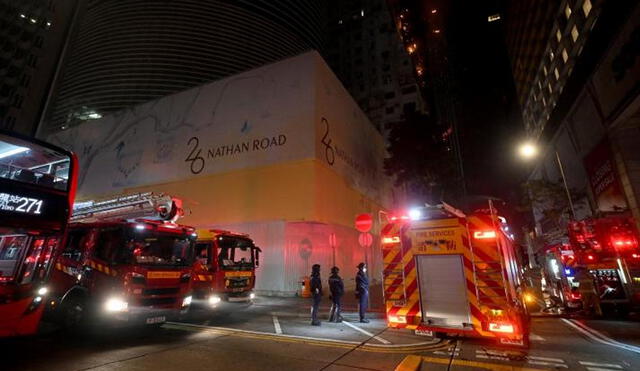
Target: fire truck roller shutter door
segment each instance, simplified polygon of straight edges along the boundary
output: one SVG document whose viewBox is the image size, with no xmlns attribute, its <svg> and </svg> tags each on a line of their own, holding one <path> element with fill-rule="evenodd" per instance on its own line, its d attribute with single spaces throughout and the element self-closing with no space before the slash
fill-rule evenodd
<svg viewBox="0 0 640 371">
<path fill-rule="evenodd" d="M 465 323 L 471 323 L 469 303 L 465 281 L 462 258 L 460 255 L 422 255 L 416 257 L 417 261 L 423 319 L 427 324 L 430 319 L 430 325 L 463 328 Z"/>
</svg>

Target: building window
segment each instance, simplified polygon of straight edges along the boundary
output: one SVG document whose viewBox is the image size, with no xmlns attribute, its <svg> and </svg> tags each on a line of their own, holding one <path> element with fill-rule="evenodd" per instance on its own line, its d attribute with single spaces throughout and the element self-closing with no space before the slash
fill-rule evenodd
<svg viewBox="0 0 640 371">
<path fill-rule="evenodd" d="M 565 15 L 567 19 L 569 19 L 571 15 L 572 12 L 570 7 L 567 3 L 567 5 L 565 9 Z"/>
<path fill-rule="evenodd" d="M 582 7 L 585 17 L 588 17 L 592 8 L 592 5 L 590 0 L 584 0 Z"/>
<path fill-rule="evenodd" d="M 550 81 L 547 86 L 548 86 L 549 93 L 552 93 L 552 87 Z"/>
<path fill-rule="evenodd" d="M 564 50 L 563 48 L 562 53 L 562 57 L 564 62 L 566 63 L 568 59 L 568 54 L 565 48 Z"/>
<path fill-rule="evenodd" d="M 386 107 L 385 112 L 387 114 L 393 114 L 394 112 L 394 107 L 392 106 L 388 107 Z"/>
<path fill-rule="evenodd" d="M 545 77 L 547 76 L 548 72 L 546 66 L 543 66 L 543 72 Z"/>
<path fill-rule="evenodd" d="M 560 42 L 562 38 L 562 34 L 560 30 L 558 29 L 556 33 L 556 37 L 558 41 L 559 42 Z"/>
<path fill-rule="evenodd" d="M 579 35 L 578 29 L 577 29 L 576 25 L 574 25 L 571 31 L 571 35 L 574 42 L 578 39 Z"/>
<path fill-rule="evenodd" d="M 557 68 L 554 69 L 554 74 L 556 78 L 556 80 L 559 80 L 559 72 Z"/>
<path fill-rule="evenodd" d="M 550 60 L 550 61 L 554 61 L 553 60 L 555 56 L 553 52 L 554 51 L 550 51 L 550 56 L 549 54 Z"/>
<path fill-rule="evenodd" d="M 546 100 L 544 96 L 543 95 L 542 100 L 543 106 L 546 107 Z"/>
</svg>

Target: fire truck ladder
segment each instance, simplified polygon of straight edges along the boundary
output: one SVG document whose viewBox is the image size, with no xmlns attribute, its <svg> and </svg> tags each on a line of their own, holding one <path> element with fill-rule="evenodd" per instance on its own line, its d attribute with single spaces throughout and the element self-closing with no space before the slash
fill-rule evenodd
<svg viewBox="0 0 640 371">
<path fill-rule="evenodd" d="M 164 194 L 158 194 L 151 192 L 145 192 L 120 196 L 112 198 L 100 200 L 93 200 L 74 204 L 73 213 L 71 220 L 73 222 L 90 222 L 127 219 L 143 218 L 174 222 L 184 214 L 181 200 L 172 197 Z"/>
<path fill-rule="evenodd" d="M 504 273 L 503 260 L 493 261 L 478 260 L 472 243 L 470 243 L 470 248 L 472 259 L 473 274 L 476 296 L 480 305 L 490 306 L 507 300 L 508 294 L 506 280 Z M 493 205 L 490 199 L 489 204 L 491 212 L 493 227 L 496 232 L 496 243 L 499 250 L 498 255 L 502 255 L 502 248 L 498 230 L 495 222 Z"/>
</svg>

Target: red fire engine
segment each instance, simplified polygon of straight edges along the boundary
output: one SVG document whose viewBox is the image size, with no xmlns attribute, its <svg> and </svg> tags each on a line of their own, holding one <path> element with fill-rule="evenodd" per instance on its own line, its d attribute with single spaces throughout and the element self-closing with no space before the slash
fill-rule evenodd
<svg viewBox="0 0 640 371">
<path fill-rule="evenodd" d="M 75 194 L 77 167 L 76 157 L 70 152 L 43 142 L 0 132 L 0 337 L 32 334 L 36 332 L 38 327 L 49 288 L 49 276 L 51 264 L 64 241 L 68 221 Z"/>
<path fill-rule="evenodd" d="M 455 333 L 465 336 L 493 338 L 501 344 L 527 346 L 529 333 L 528 318 L 520 289 L 519 265 L 516 260 L 513 241 L 507 227 L 496 214 L 490 202 L 488 212 L 475 212 L 469 215 L 446 204 L 434 207 L 417 208 L 405 215 L 392 215 L 382 229 L 383 276 L 384 294 L 389 327 L 414 329 L 418 334 Z"/>
<path fill-rule="evenodd" d="M 570 244 L 557 244 L 548 246 L 543 250 L 542 265 L 544 276 L 543 290 L 550 296 L 544 298 L 549 301 L 549 308 L 560 308 L 566 312 L 568 312 L 582 309 L 581 293 L 578 290 L 578 283 L 574 281 L 574 277 L 576 264 L 576 255 Z"/>
<path fill-rule="evenodd" d="M 201 300 L 208 297 L 211 305 L 222 300 L 232 302 L 248 302 L 254 298 L 253 290 L 255 286 L 255 270 L 258 266 L 261 249 L 255 245 L 248 235 L 233 233 L 228 231 L 211 229 L 198 230 L 198 240 L 196 246 L 196 261 L 194 265 L 194 297 Z"/>
<path fill-rule="evenodd" d="M 196 234 L 193 228 L 175 223 L 182 214 L 181 201 L 163 194 L 141 193 L 104 200 L 76 203 L 68 234 L 68 241 L 56 262 L 51 287 L 55 299 L 51 301 L 54 317 L 62 321 L 65 326 L 75 328 L 91 323 L 107 322 L 111 324 L 158 324 L 177 317 L 188 309 L 191 302 L 191 278 L 193 249 Z"/>
<path fill-rule="evenodd" d="M 564 264 L 569 273 L 574 265 L 585 267 L 590 271 L 595 278 L 601 304 L 605 305 L 603 309 L 614 307 L 620 311 L 626 312 L 632 308 L 640 308 L 640 249 L 638 245 L 638 232 L 633 218 L 622 216 L 611 215 L 604 217 L 587 219 L 570 223 L 568 228 L 571 250 L 575 253 L 573 257 L 574 264 Z"/>
</svg>

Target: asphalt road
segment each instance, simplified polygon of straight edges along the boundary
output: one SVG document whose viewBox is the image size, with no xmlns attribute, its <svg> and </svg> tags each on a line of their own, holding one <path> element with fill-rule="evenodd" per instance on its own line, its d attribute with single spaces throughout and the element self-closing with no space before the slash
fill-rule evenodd
<svg viewBox="0 0 640 371">
<path fill-rule="evenodd" d="M 325 323 L 319 327 L 309 326 L 308 309 L 300 300 L 273 300 L 259 299 L 254 306 L 235 305 L 220 309 L 214 314 L 201 313 L 178 323 L 168 323 L 161 328 L 124 330 L 103 329 L 93 334 L 73 335 L 51 330 L 30 338 L 4 340 L 0 342 L 0 370 L 232 370 L 392 370 L 409 354 L 423 357 L 423 370 L 463 370 L 480 369 L 503 370 L 539 370 L 546 369 L 599 371 L 640 370 L 640 322 L 628 321 L 567 319 L 546 317 L 532 319 L 532 346 L 527 352 L 501 349 L 486 341 L 466 339 L 439 340 L 416 336 L 406 331 L 387 329 L 384 320 L 375 318 L 368 325 L 356 322 L 356 313 L 346 313 L 348 323 L 339 324 Z"/>
</svg>

